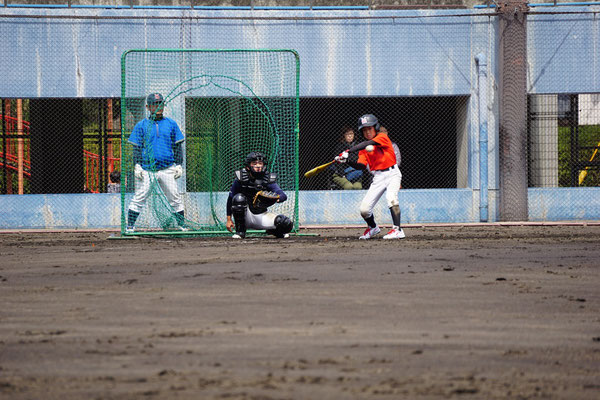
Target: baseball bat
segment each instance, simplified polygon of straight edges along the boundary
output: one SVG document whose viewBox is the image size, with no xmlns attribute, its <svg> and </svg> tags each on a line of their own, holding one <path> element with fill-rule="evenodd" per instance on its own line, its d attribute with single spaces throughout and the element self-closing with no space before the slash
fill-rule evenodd
<svg viewBox="0 0 600 400">
<path fill-rule="evenodd" d="M 324 170 L 329 166 L 335 162 L 336 161 L 330 161 L 330 162 L 320 165 L 306 172 L 304 175 L 306 178 L 310 178 L 318 174 Z"/>
</svg>

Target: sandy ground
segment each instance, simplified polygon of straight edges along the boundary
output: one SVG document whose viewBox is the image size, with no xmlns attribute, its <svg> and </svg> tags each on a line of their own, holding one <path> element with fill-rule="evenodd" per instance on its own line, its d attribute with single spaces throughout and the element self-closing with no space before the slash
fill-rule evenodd
<svg viewBox="0 0 600 400">
<path fill-rule="evenodd" d="M 445 399 L 599 399 L 600 391 L 600 225 L 587 226 L 494 226 L 408 227 L 405 241 L 356 241 L 360 229 L 300 231 L 321 236 L 299 236 L 284 240 L 257 237 L 238 242 L 228 238 L 138 238 L 127 240 L 106 240 L 110 233 L 0 233 L 0 399 Z"/>
</svg>

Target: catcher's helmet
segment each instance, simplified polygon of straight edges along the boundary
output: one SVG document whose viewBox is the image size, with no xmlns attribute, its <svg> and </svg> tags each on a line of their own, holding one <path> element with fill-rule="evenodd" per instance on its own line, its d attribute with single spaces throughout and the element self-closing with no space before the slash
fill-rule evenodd
<svg viewBox="0 0 600 400">
<path fill-rule="evenodd" d="M 261 176 L 265 173 L 267 166 L 267 162 L 266 158 L 261 152 L 257 152 L 253 151 L 254 152 L 250 152 L 247 156 L 244 164 L 248 171 L 252 174 L 257 174 Z M 251 167 L 251 163 L 254 161 L 259 161 L 263 161 L 263 164 L 264 162 L 262 169 L 257 173 L 258 172 L 252 170 Z"/>
<path fill-rule="evenodd" d="M 359 129 L 359 133 L 363 127 L 372 126 L 374 126 L 376 131 L 379 131 L 380 127 L 380 125 L 377 118 L 372 114 L 365 114 L 359 118 L 358 125 L 359 123 L 358 131 Z"/>
<path fill-rule="evenodd" d="M 159 93 L 152 93 L 147 96 L 146 101 L 147 105 L 157 105 L 163 103 L 164 100 L 162 95 Z"/>
</svg>

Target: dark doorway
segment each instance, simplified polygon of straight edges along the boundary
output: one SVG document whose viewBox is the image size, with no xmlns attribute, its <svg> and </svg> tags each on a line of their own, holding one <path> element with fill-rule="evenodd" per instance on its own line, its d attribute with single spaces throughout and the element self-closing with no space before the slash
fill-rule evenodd
<svg viewBox="0 0 600 400">
<path fill-rule="evenodd" d="M 463 107 L 469 97 L 462 97 L 399 97 L 365 98 L 300 98 L 300 190 L 327 190 L 330 186 L 324 175 L 320 177 L 305 179 L 303 173 L 318 165 L 332 160 L 341 127 L 347 124 L 357 130 L 358 119 L 362 114 L 373 113 L 388 131 L 390 138 L 398 144 L 402 155 L 401 171 L 403 175 L 402 188 L 457 188 L 457 133 L 459 109 Z M 357 141 L 365 140 L 357 131 Z"/>
<path fill-rule="evenodd" d="M 30 99 L 31 170 L 32 193 L 79 193 L 84 192 L 83 155 L 82 99 L 50 99 Z"/>
</svg>

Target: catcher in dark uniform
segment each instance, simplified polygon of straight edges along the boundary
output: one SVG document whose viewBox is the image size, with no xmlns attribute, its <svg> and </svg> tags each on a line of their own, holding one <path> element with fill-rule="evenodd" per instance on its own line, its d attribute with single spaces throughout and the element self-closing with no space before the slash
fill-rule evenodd
<svg viewBox="0 0 600 400">
<path fill-rule="evenodd" d="M 232 238 L 241 239 L 245 237 L 247 229 L 263 230 L 279 238 L 289 238 L 289 233 L 293 228 L 293 221 L 284 215 L 268 212 L 268 208 L 276 203 L 281 203 L 287 200 L 287 196 L 276 182 L 277 177 L 275 173 L 267 172 L 267 162 L 265 156 L 259 152 L 251 152 L 246 158 L 243 169 L 235 171 L 235 178 L 230 190 L 227 202 L 227 219 L 226 228 L 231 232 L 235 232 Z"/>
</svg>

